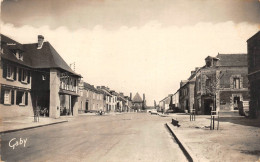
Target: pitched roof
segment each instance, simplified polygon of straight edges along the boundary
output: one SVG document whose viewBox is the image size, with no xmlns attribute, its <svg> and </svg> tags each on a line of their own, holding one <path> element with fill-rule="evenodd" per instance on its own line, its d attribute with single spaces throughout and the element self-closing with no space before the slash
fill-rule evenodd
<svg viewBox="0 0 260 162">
<path fill-rule="evenodd" d="M 41 49 L 37 49 L 37 43 L 29 44 L 21 44 L 2 34 L 1 35 L 1 44 L 4 50 L 2 57 L 9 60 L 29 67 L 34 68 L 58 68 L 71 73 L 72 74 L 81 77 L 81 76 L 73 71 L 58 53 L 52 46 L 49 42 L 44 42 Z M 23 61 L 16 59 L 12 51 L 12 49 L 16 49 L 16 47 L 21 50 L 23 55 Z M 14 45 L 9 45 L 6 43 L 11 43 L 16 44 Z"/>
<path fill-rule="evenodd" d="M 69 72 L 75 75 L 79 75 L 80 74 L 76 74 L 68 65 L 58 53 L 49 42 L 44 42 L 41 49 L 37 49 L 37 43 L 31 44 L 24 44 L 24 47 L 26 51 L 26 55 L 27 55 L 31 58 L 32 62 L 32 66 L 35 68 L 59 68 Z"/>
<path fill-rule="evenodd" d="M 113 96 L 105 89 L 101 89 L 106 95 L 111 96 Z"/>
<path fill-rule="evenodd" d="M 87 89 L 94 92 L 98 93 L 102 93 L 102 92 L 95 88 L 94 85 L 92 85 L 88 83 L 84 82 L 84 89 Z"/>
<path fill-rule="evenodd" d="M 218 66 L 248 66 L 247 59 L 247 54 L 218 54 L 217 57 L 218 59 L 219 57 Z"/>
<path fill-rule="evenodd" d="M 137 92 L 132 101 L 133 102 L 143 102 L 143 101 L 138 92 Z"/>
<path fill-rule="evenodd" d="M 12 39 L 2 34 L 1 35 L 1 47 L 3 50 L 3 54 L 1 54 L 1 57 L 7 60 L 9 60 L 16 63 L 29 67 L 31 67 L 31 61 L 29 57 L 25 56 L 23 57 L 23 61 L 17 59 L 14 53 L 13 49 L 20 49 L 25 50 L 21 47 L 24 47 L 19 42 L 15 41 Z M 23 52 L 22 52 L 23 54 L 25 53 Z M 8 45 L 11 44 L 13 45 Z"/>
<path fill-rule="evenodd" d="M 247 42 L 252 39 L 255 38 L 256 38 L 260 39 L 260 31 L 257 32 L 257 33 L 250 37 L 247 41 Z"/>
</svg>

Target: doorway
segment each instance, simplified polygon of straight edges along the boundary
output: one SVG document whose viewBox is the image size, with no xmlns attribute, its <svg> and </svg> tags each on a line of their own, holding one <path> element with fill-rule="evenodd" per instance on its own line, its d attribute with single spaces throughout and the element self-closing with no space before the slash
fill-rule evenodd
<svg viewBox="0 0 260 162">
<path fill-rule="evenodd" d="M 88 101 L 86 101 L 85 104 L 85 112 L 87 113 L 89 109 Z"/>
<path fill-rule="evenodd" d="M 204 115 L 210 115 L 211 113 L 211 111 L 213 107 L 213 100 L 211 99 L 205 99 L 204 102 Z"/>
<path fill-rule="evenodd" d="M 240 101 L 240 97 L 238 96 L 236 96 L 233 98 L 234 104 L 233 110 L 238 110 L 238 105 Z"/>
</svg>

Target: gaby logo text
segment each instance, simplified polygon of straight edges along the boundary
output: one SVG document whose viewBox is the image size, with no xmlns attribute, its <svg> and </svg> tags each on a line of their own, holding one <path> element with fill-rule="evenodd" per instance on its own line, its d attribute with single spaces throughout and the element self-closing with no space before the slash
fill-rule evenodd
<svg viewBox="0 0 260 162">
<path fill-rule="evenodd" d="M 22 138 L 16 139 L 18 138 L 12 138 L 9 142 L 9 147 L 13 148 L 14 149 L 18 146 L 20 145 L 24 147 L 26 146 L 27 138 L 23 139 Z"/>
</svg>

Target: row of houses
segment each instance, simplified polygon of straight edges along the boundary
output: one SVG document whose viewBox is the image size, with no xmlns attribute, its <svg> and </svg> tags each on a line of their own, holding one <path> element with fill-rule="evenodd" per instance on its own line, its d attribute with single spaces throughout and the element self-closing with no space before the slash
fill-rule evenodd
<svg viewBox="0 0 260 162">
<path fill-rule="evenodd" d="M 249 101 L 249 106 L 251 117 L 256 117 L 260 109 L 260 85 L 260 76 L 260 32 L 258 32 L 247 41 L 248 47 L 248 54 L 217 54 L 217 56 L 207 56 L 205 59 L 205 64 L 201 67 L 197 67 L 192 70 L 190 76 L 185 80 L 181 80 L 179 89 L 173 94 L 169 95 L 159 102 L 159 108 L 165 111 L 168 109 L 176 107 L 183 111 L 188 112 L 195 110 L 197 114 L 210 114 L 213 108 L 218 111 L 227 112 L 238 112 L 238 105 L 240 102 Z"/>
<path fill-rule="evenodd" d="M 1 101 L 0 106 L 0 117 L 32 116 L 36 113 L 53 118 L 58 118 L 63 115 L 71 115 L 75 116 L 80 113 L 84 113 L 98 111 L 114 112 L 117 111 L 124 112 L 137 111 L 143 109 L 146 105 L 145 94 L 142 100 L 138 92 L 132 100 L 132 92 L 129 97 L 123 94 L 123 93 L 112 90 L 105 86 L 95 86 L 83 81 L 82 76 L 73 71 L 49 42 L 45 41 L 43 36 L 39 34 L 37 43 L 27 44 L 22 44 L 2 34 L 1 35 L 0 79 L 1 77 L 0 90 L 1 91 L 0 98 Z"/>
</svg>

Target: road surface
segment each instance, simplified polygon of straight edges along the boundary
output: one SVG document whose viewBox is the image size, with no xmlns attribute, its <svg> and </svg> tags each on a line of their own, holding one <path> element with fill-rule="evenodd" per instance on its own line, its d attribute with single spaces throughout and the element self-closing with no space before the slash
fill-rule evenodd
<svg viewBox="0 0 260 162">
<path fill-rule="evenodd" d="M 156 115 L 152 115 L 144 113 L 134 113 L 130 114 L 126 114 L 109 116 L 89 116 L 83 115 L 73 118 L 70 122 L 53 125 L 27 130 L 17 132 L 9 133 L 2 135 L 1 152 L 2 160 L 9 161 L 74 161 L 103 162 L 120 162 L 124 161 L 128 162 L 141 161 L 154 161 L 158 162 L 173 161 L 187 161 L 183 153 L 164 125 L 171 118 L 166 118 Z"/>
</svg>

